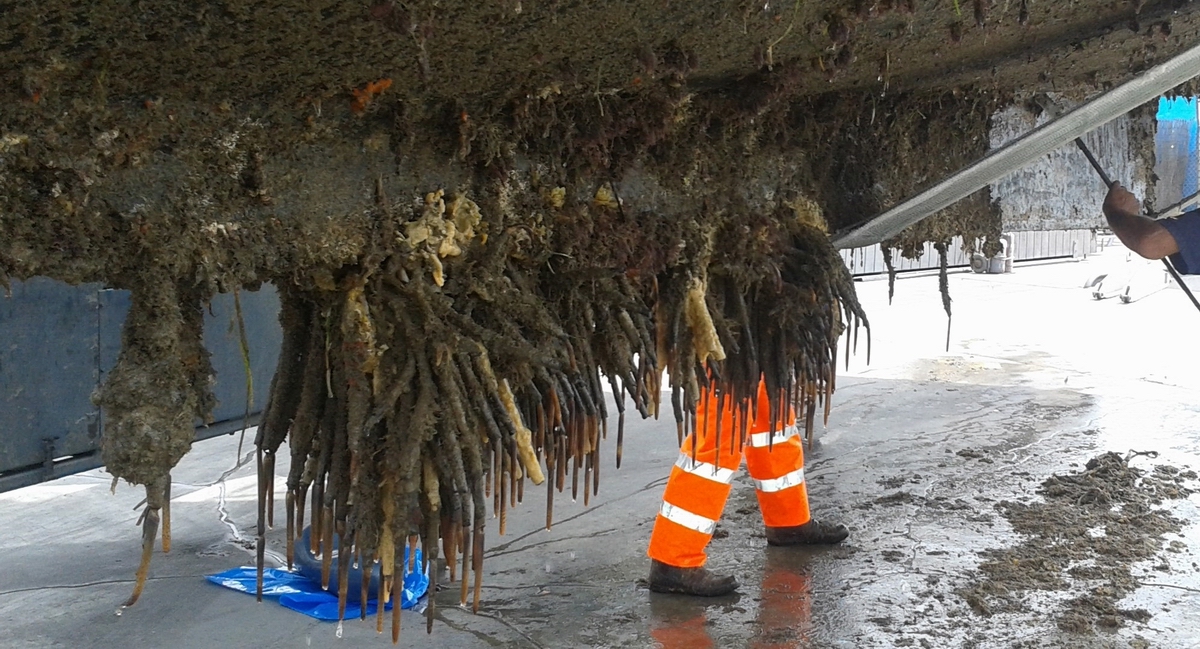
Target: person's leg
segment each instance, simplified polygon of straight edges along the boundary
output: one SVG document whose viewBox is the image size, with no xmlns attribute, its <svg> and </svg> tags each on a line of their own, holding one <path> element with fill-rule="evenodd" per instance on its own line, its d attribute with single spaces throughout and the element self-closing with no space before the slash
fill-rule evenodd
<svg viewBox="0 0 1200 649">
<path fill-rule="evenodd" d="M 756 419 L 751 428 L 745 451 L 745 458 L 750 475 L 754 481 L 768 541 L 773 545 L 829 544 L 841 542 L 849 532 L 844 526 L 825 523 L 813 520 L 810 511 L 804 469 L 803 443 L 793 417 L 783 430 L 771 432 L 765 388 L 760 393 Z"/>
<path fill-rule="evenodd" d="M 717 447 L 717 405 L 711 397 L 701 404 L 693 446 L 693 435 L 684 440 L 678 460 L 672 470 L 650 540 L 648 554 L 652 560 L 650 590 L 700 595 L 718 595 L 730 592 L 738 585 L 733 577 L 717 577 L 703 568 L 706 560 L 705 549 L 711 539 L 730 492 L 732 480 L 743 459 L 735 443 L 732 451 L 727 441 L 733 433 L 732 415 L 721 416 L 721 449 Z"/>
</svg>

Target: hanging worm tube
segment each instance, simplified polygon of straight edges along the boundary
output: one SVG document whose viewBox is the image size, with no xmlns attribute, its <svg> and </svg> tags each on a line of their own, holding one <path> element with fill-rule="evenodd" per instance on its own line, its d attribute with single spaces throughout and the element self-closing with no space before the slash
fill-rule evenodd
<svg viewBox="0 0 1200 649">
<path fill-rule="evenodd" d="M 162 477 L 145 485 L 146 495 L 146 504 L 141 517 L 142 531 L 142 552 L 139 566 L 136 572 L 134 591 L 122 606 L 127 607 L 132 606 L 138 601 L 144 588 L 147 578 L 159 525 L 165 487 L 163 482 L 170 477 Z"/>
<path fill-rule="evenodd" d="M 321 551 L 322 561 L 321 584 L 322 589 L 327 590 L 329 589 L 333 552 L 333 539 L 334 529 L 332 508 L 327 506 L 322 509 L 322 534 Z"/>
<path fill-rule="evenodd" d="M 392 606 L 392 617 L 391 621 L 392 641 L 394 645 L 398 643 L 401 628 L 402 594 L 403 585 L 402 566 L 399 562 L 399 555 L 393 555 L 397 563 L 393 564 L 392 571 L 395 576 L 392 580 L 390 589 Z M 380 610 L 382 611 L 384 607 L 380 604 Z"/>
<path fill-rule="evenodd" d="M 162 515 L 162 552 L 169 553 L 171 549 L 171 475 L 167 474 L 163 488 Z"/>
<path fill-rule="evenodd" d="M 943 306 L 947 316 L 946 350 L 948 353 L 950 346 L 950 339 L 952 315 L 951 308 L 951 299 L 949 294 L 948 279 L 948 255 L 946 242 L 936 242 L 934 245 L 939 255 L 939 289 L 941 296 Z"/>
<path fill-rule="evenodd" d="M 889 305 L 891 305 L 893 300 L 895 284 L 897 273 L 893 261 L 893 253 L 890 247 L 884 244 L 881 248 L 884 261 L 888 276 L 888 295 Z"/>
</svg>

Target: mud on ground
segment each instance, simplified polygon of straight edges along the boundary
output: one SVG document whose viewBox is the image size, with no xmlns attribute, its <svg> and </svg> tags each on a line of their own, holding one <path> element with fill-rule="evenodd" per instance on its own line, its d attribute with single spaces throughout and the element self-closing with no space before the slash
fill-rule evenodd
<svg viewBox="0 0 1200 649">
<path fill-rule="evenodd" d="M 1144 622 L 1152 615 L 1144 609 L 1123 609 L 1117 604 L 1140 585 L 1130 570 L 1133 564 L 1154 558 L 1164 547 L 1164 534 L 1179 532 L 1183 523 L 1163 508 L 1165 501 L 1185 498 L 1194 491 L 1198 474 L 1160 463 L 1148 472 L 1128 465 L 1129 458 L 1110 452 L 1089 460 L 1082 471 L 1048 477 L 1038 491 L 1044 502 L 1000 502 L 995 507 L 1025 540 L 1013 547 L 983 552 L 985 560 L 980 566 L 981 580 L 959 592 L 977 614 L 988 616 L 1000 612 L 1027 611 L 1031 591 L 1056 591 L 1069 597 L 1058 606 L 1057 623 L 1061 630 L 1081 635 L 1120 628 L 1129 620 Z"/>
</svg>

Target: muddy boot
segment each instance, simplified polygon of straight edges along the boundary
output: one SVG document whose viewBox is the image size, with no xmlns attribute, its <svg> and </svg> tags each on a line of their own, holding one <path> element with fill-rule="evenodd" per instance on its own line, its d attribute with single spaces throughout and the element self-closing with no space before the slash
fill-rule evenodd
<svg viewBox="0 0 1200 649">
<path fill-rule="evenodd" d="M 731 575 L 722 576 L 713 574 L 703 567 L 687 568 L 676 567 L 652 560 L 648 586 L 651 591 L 661 593 L 673 593 L 697 596 L 712 597 L 730 594 L 739 586 L 735 577 Z"/>
<path fill-rule="evenodd" d="M 822 522 L 814 519 L 802 525 L 790 527 L 766 527 L 766 537 L 769 545 L 776 546 L 817 545 L 831 545 L 839 543 L 848 537 L 849 532 L 845 525 Z"/>
</svg>

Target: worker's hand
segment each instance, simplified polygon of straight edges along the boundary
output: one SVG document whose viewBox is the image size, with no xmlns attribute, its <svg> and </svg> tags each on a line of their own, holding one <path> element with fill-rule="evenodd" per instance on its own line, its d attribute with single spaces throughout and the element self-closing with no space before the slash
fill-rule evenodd
<svg viewBox="0 0 1200 649">
<path fill-rule="evenodd" d="M 1105 199 L 1103 206 L 1103 213 L 1110 218 L 1115 215 L 1130 216 L 1136 216 L 1141 214 L 1141 206 L 1136 196 L 1121 186 L 1120 183 L 1114 182 Z"/>
</svg>

